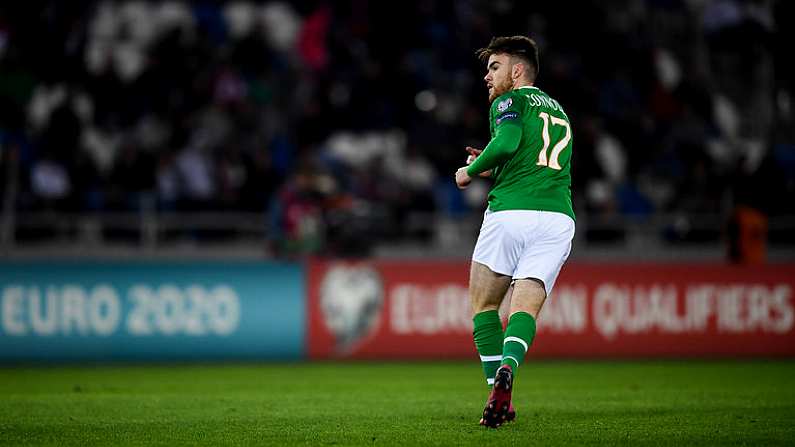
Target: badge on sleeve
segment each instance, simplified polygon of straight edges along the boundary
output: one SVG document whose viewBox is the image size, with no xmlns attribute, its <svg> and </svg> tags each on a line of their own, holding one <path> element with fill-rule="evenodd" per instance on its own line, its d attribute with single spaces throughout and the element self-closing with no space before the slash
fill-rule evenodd
<svg viewBox="0 0 795 447">
<path fill-rule="evenodd" d="M 500 125 L 503 121 L 508 120 L 513 120 L 518 118 L 519 114 L 515 112 L 511 111 L 512 112 L 506 112 L 496 118 L 495 123 L 495 125 Z"/>
<path fill-rule="evenodd" d="M 498 112 L 503 112 L 509 108 L 512 104 L 512 98 L 508 98 L 498 103 L 497 108 Z"/>
</svg>

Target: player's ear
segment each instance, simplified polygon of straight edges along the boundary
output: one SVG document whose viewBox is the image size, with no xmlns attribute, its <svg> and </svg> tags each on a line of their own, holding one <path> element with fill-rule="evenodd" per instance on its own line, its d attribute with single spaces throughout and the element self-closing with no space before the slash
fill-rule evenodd
<svg viewBox="0 0 795 447">
<path fill-rule="evenodd" d="M 514 79 L 518 79 L 523 75 L 524 69 L 525 68 L 523 63 L 519 62 L 515 63 L 512 67 L 512 78 Z"/>
</svg>

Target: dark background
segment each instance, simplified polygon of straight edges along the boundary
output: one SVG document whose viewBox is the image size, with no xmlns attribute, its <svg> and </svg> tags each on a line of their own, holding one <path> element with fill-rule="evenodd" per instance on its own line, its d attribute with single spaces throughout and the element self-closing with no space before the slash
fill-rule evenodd
<svg viewBox="0 0 795 447">
<path fill-rule="evenodd" d="M 464 146 L 483 147 L 488 142 L 487 93 L 482 78 L 486 70 L 473 53 L 496 35 L 528 34 L 541 46 L 541 72 L 536 84 L 564 105 L 574 129 L 573 190 L 580 248 L 619 249 L 653 247 L 659 254 L 689 246 L 742 260 L 737 248 L 748 215 L 776 256 L 792 252 L 795 206 L 795 139 L 793 122 L 792 1 L 671 0 L 535 2 L 500 0 L 496 1 L 318 2 L 7 2 L 0 7 L 0 154 L 2 163 L 3 247 L 11 252 L 32 247 L 144 245 L 161 249 L 171 241 L 231 244 L 253 240 L 263 253 L 274 256 L 379 254 L 378 245 L 450 248 L 473 240 L 484 204 L 485 182 L 461 194 L 451 178 L 466 157 Z"/>
</svg>

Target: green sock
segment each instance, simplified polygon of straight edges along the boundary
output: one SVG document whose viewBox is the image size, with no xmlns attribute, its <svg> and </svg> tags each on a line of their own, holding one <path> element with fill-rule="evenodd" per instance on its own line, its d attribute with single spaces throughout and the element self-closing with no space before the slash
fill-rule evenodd
<svg viewBox="0 0 795 447">
<path fill-rule="evenodd" d="M 536 322 L 534 317 L 525 312 L 515 312 L 509 319 L 505 332 L 505 336 L 503 344 L 502 357 L 501 365 L 511 365 L 515 371 L 524 359 L 527 351 L 532 344 L 536 331 Z"/>
<path fill-rule="evenodd" d="M 502 324 L 497 310 L 491 310 L 477 313 L 473 319 L 473 336 L 476 347 L 480 357 L 487 384 L 492 387 L 494 381 L 494 377 L 502 359 L 502 351 L 503 335 Z"/>
</svg>

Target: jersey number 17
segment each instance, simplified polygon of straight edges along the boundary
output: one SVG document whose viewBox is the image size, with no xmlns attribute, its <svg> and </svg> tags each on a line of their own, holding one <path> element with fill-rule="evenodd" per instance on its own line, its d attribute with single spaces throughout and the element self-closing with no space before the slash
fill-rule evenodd
<svg viewBox="0 0 795 447">
<path fill-rule="evenodd" d="M 557 170 L 562 169 L 558 161 L 559 155 L 567 146 L 571 139 L 571 131 L 569 123 L 565 120 L 551 115 L 542 111 L 539 115 L 543 122 L 542 136 L 543 146 L 539 154 L 537 165 L 544 166 Z M 550 138 L 549 131 L 550 121 L 552 125 L 563 126 L 566 131 L 564 137 L 557 142 L 553 147 L 551 153 L 548 158 L 547 151 L 550 145 Z"/>
</svg>

